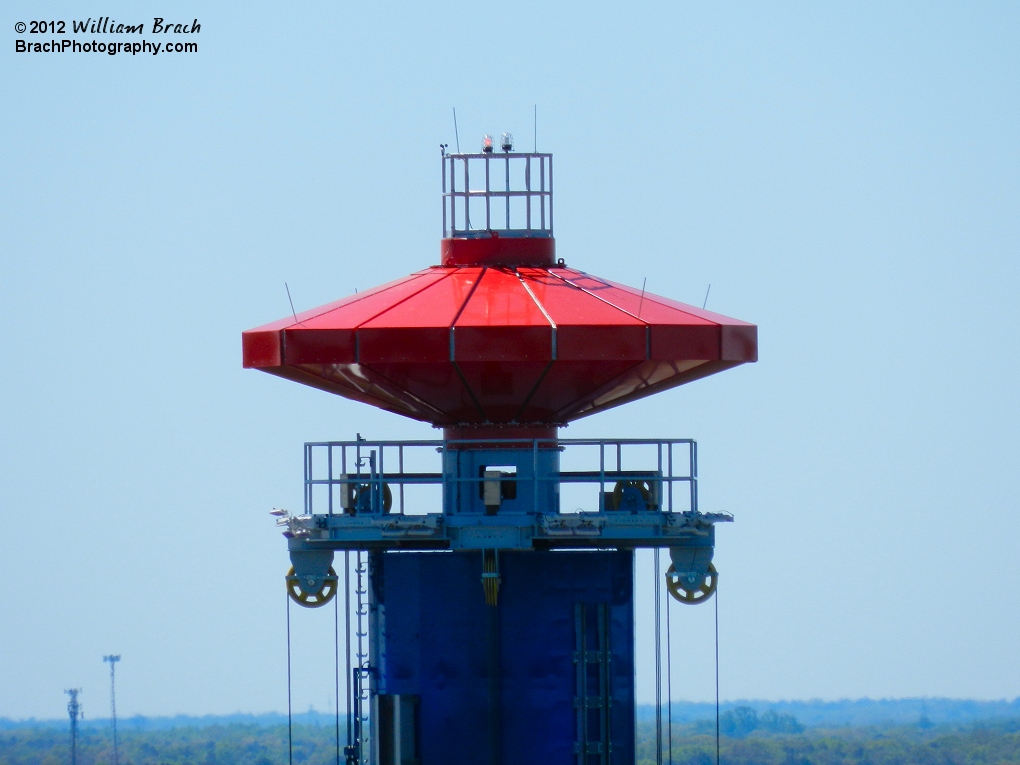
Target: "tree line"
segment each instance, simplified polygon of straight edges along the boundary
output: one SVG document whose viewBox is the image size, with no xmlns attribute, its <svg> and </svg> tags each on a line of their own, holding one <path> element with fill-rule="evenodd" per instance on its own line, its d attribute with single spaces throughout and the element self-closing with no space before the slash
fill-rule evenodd
<svg viewBox="0 0 1020 765">
<path fill-rule="evenodd" d="M 818 728 L 805 729 L 792 715 L 737 707 L 720 717 L 721 762 L 727 765 L 1003 765 L 1020 762 L 1020 718 L 964 725 L 933 725 L 922 720 L 913 725 L 892 727 Z M 231 725 L 150 730 L 124 730 L 119 737 L 119 758 L 121 765 L 282 765 L 287 762 L 287 726 Z M 0 730 L 0 765 L 63 765 L 69 761 L 69 738 L 67 732 L 56 728 L 26 727 Z M 715 720 L 673 723 L 671 747 L 668 721 L 663 721 L 663 762 L 675 765 L 715 765 Z M 336 756 L 336 731 L 330 726 L 295 725 L 294 730 L 294 761 L 303 765 L 335 765 Z M 104 765 L 113 761 L 112 742 L 108 732 L 94 728 L 81 731 L 78 762 L 82 765 Z M 655 721 L 643 720 L 638 723 L 636 765 L 654 765 L 657 739 Z M 346 736 L 341 728 L 341 747 Z"/>
</svg>

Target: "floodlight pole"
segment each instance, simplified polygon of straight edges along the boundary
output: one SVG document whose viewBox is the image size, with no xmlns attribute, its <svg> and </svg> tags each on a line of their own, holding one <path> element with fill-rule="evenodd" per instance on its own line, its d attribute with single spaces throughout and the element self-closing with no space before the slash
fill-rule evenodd
<svg viewBox="0 0 1020 765">
<path fill-rule="evenodd" d="M 103 657 L 103 661 L 110 663 L 111 681 L 111 713 L 113 737 L 113 765 L 119 765 L 119 759 L 116 718 L 115 687 L 115 664 L 121 659 L 120 655 L 107 655 Z"/>
</svg>

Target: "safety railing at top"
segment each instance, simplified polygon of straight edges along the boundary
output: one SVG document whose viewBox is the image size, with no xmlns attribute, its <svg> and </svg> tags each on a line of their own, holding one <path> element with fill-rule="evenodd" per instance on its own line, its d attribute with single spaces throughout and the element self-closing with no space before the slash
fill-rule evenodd
<svg viewBox="0 0 1020 765">
<path fill-rule="evenodd" d="M 443 237 L 466 237 L 487 235 L 494 231 L 506 236 L 553 237 L 553 178 L 552 155 L 540 153 L 496 152 L 472 154 L 444 154 L 442 161 Z"/>
<path fill-rule="evenodd" d="M 512 475 L 518 496 L 522 490 L 532 491 L 536 508 L 542 484 L 559 484 L 560 490 L 572 485 L 598 487 L 598 494 L 593 502 L 590 497 L 574 510 L 560 508 L 560 512 L 602 512 L 608 509 L 607 500 L 621 482 L 646 483 L 653 495 L 648 502 L 659 512 L 698 511 L 697 462 L 697 443 L 690 439 L 487 439 L 483 441 L 416 440 L 412 441 L 359 441 L 313 442 L 304 445 L 305 514 L 341 514 L 350 509 L 352 493 L 370 488 L 371 506 L 357 511 L 415 515 L 444 512 L 442 499 L 428 507 L 411 507 L 406 490 L 424 486 L 440 486 L 444 497 L 457 484 L 481 484 L 486 478 L 474 475 L 451 475 L 443 471 L 443 452 L 448 449 L 486 449 L 490 455 L 530 452 L 531 475 Z M 559 451 L 559 471 L 545 472 L 541 457 L 551 449 Z M 677 484 L 685 489 L 678 493 L 673 490 Z M 511 460 L 498 460 L 503 467 Z"/>
</svg>

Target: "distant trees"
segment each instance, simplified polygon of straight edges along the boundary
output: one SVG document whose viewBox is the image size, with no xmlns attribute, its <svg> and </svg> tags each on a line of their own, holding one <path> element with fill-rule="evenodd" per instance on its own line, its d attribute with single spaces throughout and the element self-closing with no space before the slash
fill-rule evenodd
<svg viewBox="0 0 1020 765">
<path fill-rule="evenodd" d="M 920 724 L 893 728 L 845 728 L 828 730 L 812 729 L 802 732 L 769 732 L 762 723 L 768 712 L 753 716 L 744 708 L 720 717 L 721 747 L 722 761 L 728 765 L 1015 765 L 1020 763 L 1020 720 L 1009 720 L 966 726 L 936 726 Z M 675 723 L 672 762 L 676 765 L 715 765 L 714 721 L 709 724 L 686 726 L 678 732 Z M 654 765 L 654 726 L 639 725 L 637 765 Z M 790 715 L 778 715 L 769 719 L 768 725 L 781 728 L 799 723 Z"/>
<path fill-rule="evenodd" d="M 832 729 L 804 728 L 793 715 L 742 707 L 729 710 L 720 717 L 722 760 L 727 765 L 1006 765 L 1020 763 L 1020 718 L 965 726 L 919 724 L 897 727 L 865 727 Z M 280 725 L 235 724 L 125 731 L 120 748 L 122 765 L 284 765 L 287 761 L 287 728 Z M 0 765 L 64 765 L 68 760 L 68 739 L 66 729 L 25 727 L 0 729 Z M 672 765 L 715 765 L 715 721 L 690 724 L 673 723 Z M 330 726 L 298 725 L 294 727 L 294 760 L 301 765 L 334 765 L 336 756 L 334 729 Z M 104 765 L 112 761 L 112 742 L 104 731 L 87 729 L 81 734 L 79 762 L 83 765 Z M 655 765 L 655 721 L 642 720 L 637 727 L 637 765 Z"/>
<path fill-rule="evenodd" d="M 771 733 L 790 734 L 795 734 L 803 732 L 804 728 L 793 715 L 767 710 L 760 714 L 750 707 L 740 706 L 726 712 L 720 716 L 720 731 L 722 735 L 735 738 L 742 738 L 757 730 Z M 702 721 L 698 727 L 702 732 L 714 732 L 714 721 Z"/>
</svg>

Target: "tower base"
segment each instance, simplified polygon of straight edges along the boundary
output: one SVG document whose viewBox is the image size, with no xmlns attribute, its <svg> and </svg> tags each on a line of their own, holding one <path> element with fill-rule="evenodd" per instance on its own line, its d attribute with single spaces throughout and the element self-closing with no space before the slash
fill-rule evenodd
<svg viewBox="0 0 1020 765">
<path fill-rule="evenodd" d="M 634 761 L 634 670 L 633 551 L 505 552 L 498 555 L 499 583 L 495 607 L 487 604 L 482 584 L 483 552 L 452 552 L 377 552 L 371 558 L 372 661 L 380 710 L 400 710 L 400 715 L 382 714 L 377 717 L 380 765 L 485 765 L 540 763 L 551 765 L 631 765 Z"/>
</svg>

